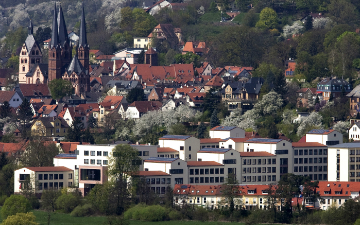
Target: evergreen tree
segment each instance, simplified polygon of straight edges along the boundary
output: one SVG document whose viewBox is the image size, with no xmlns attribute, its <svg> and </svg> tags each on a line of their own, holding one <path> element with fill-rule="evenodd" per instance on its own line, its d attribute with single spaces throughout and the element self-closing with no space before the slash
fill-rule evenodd
<svg viewBox="0 0 360 225">
<path fill-rule="evenodd" d="M 33 114 L 31 109 L 29 101 L 25 98 L 21 105 L 19 107 L 19 114 L 18 112 L 19 119 L 22 123 L 23 129 L 22 128 L 22 133 L 23 137 L 26 137 L 26 126 L 27 122 L 29 122 L 32 118 Z"/>
<path fill-rule="evenodd" d="M 274 87 L 273 87 L 275 92 L 276 92 L 282 96 L 284 96 L 286 93 L 287 92 L 286 87 L 286 83 L 285 76 L 281 73 L 280 73 L 276 75 L 274 81 Z"/>
<path fill-rule="evenodd" d="M 71 142 L 80 142 L 83 134 L 83 131 L 84 127 L 82 121 L 77 116 L 73 122 L 72 124 L 73 125 L 68 128 L 68 131 L 66 135 L 66 139 Z"/>
<path fill-rule="evenodd" d="M 212 12 L 213 13 L 218 11 L 218 9 L 215 2 L 213 1 L 212 1 L 209 8 L 209 12 Z"/>
<path fill-rule="evenodd" d="M 315 100 L 315 104 L 320 104 L 320 101 L 318 95 L 317 95 Z"/>
<path fill-rule="evenodd" d="M 85 131 L 83 137 L 83 141 L 85 142 L 89 142 L 90 144 L 94 144 L 94 138 L 93 136 L 90 132 L 90 128 L 88 127 Z"/>
<path fill-rule="evenodd" d="M 91 115 L 88 119 L 88 127 L 93 128 L 95 128 L 97 125 L 97 119 L 92 116 Z"/>
<path fill-rule="evenodd" d="M 212 114 L 210 121 L 210 127 L 212 128 L 216 126 L 220 125 L 220 122 L 217 115 L 217 110 L 215 109 Z"/>
<path fill-rule="evenodd" d="M 145 54 L 144 50 L 142 50 L 139 55 L 138 58 L 138 64 L 144 64 L 145 62 Z"/>
<path fill-rule="evenodd" d="M 1 105 L 0 112 L 0 116 L 1 118 L 5 118 L 11 115 L 11 109 L 10 105 L 8 101 L 4 101 L 3 105 Z"/>
<path fill-rule="evenodd" d="M 313 19 L 311 15 L 310 15 L 306 18 L 305 25 L 305 30 L 307 31 L 312 29 L 313 27 Z"/>
<path fill-rule="evenodd" d="M 198 138 L 204 138 L 206 129 L 206 126 L 205 125 L 202 121 L 198 127 L 197 134 L 198 132 Z"/>
</svg>

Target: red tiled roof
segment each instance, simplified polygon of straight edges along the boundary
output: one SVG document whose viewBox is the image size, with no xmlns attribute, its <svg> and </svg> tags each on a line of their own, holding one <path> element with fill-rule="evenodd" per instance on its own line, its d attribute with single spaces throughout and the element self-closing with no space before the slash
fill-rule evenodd
<svg viewBox="0 0 360 225">
<path fill-rule="evenodd" d="M 17 92 L 13 91 L 0 91 L 0 103 L 2 103 L 6 101 L 10 102 L 11 99 L 15 94 Z"/>
<path fill-rule="evenodd" d="M 76 150 L 78 145 L 80 145 L 80 142 L 61 142 L 60 145 L 62 149 L 64 152 L 65 153 L 70 153 L 70 151 L 73 152 Z M 91 143 L 83 142 L 82 145 L 88 145 Z"/>
<path fill-rule="evenodd" d="M 168 147 L 158 147 L 157 150 L 158 153 L 163 153 L 174 152 L 178 152 L 178 151 L 172 148 Z"/>
<path fill-rule="evenodd" d="M 327 147 L 327 146 L 317 142 L 292 142 L 292 146 L 295 147 Z"/>
<path fill-rule="evenodd" d="M 116 55 L 100 55 L 96 57 L 96 60 L 111 60 L 111 58 L 112 58 Z"/>
<path fill-rule="evenodd" d="M 6 143 L 0 142 L 0 152 L 13 153 L 19 151 L 24 151 L 26 147 L 27 143 L 28 142 L 23 141 L 22 142 L 16 143 Z"/>
<path fill-rule="evenodd" d="M 202 93 L 199 92 L 195 93 L 187 93 L 187 94 L 191 100 L 192 102 L 197 103 L 202 103 L 204 98 L 205 98 L 206 94 L 207 93 Z"/>
<path fill-rule="evenodd" d="M 89 53 L 91 54 L 95 54 L 100 51 L 98 50 L 89 50 Z"/>
<path fill-rule="evenodd" d="M 360 182 L 349 182 L 329 181 L 319 181 L 318 187 L 320 187 L 316 189 L 318 190 L 321 197 L 330 196 L 344 197 L 345 196 L 351 196 L 351 192 L 355 192 L 359 193 L 360 191 Z M 325 194 L 325 190 L 330 192 L 329 194 Z M 335 194 L 335 191 L 341 191 L 341 193 L 339 193 Z"/>
<path fill-rule="evenodd" d="M 195 167 L 210 166 L 222 166 L 224 165 L 214 161 L 188 161 L 187 164 L 188 167 Z"/>
<path fill-rule="evenodd" d="M 43 105 L 38 111 L 39 114 L 43 114 L 45 115 L 49 114 L 53 111 L 57 109 L 56 108 L 59 106 L 57 105 Z"/>
<path fill-rule="evenodd" d="M 141 176 L 169 176 L 171 175 L 162 171 L 138 171 L 136 174 L 136 175 Z"/>
<path fill-rule="evenodd" d="M 276 155 L 266 152 L 240 152 L 240 156 L 243 157 L 267 157 L 274 156 Z"/>
<path fill-rule="evenodd" d="M 70 171 L 74 171 L 66 167 L 62 166 L 57 166 L 55 167 L 24 167 L 35 172 L 55 172 Z"/>
<path fill-rule="evenodd" d="M 144 113 L 148 112 L 149 111 L 159 110 L 162 106 L 162 103 L 159 101 L 134 101 L 133 103 L 128 106 L 131 107 L 135 107 L 139 112 Z"/>
<path fill-rule="evenodd" d="M 209 143 L 218 143 L 225 140 L 222 139 L 220 138 L 206 138 L 206 139 L 204 138 L 202 139 L 200 139 L 200 144 Z"/>
<path fill-rule="evenodd" d="M 209 196 L 222 195 L 221 191 L 220 193 L 221 187 L 221 185 L 192 185 L 176 184 L 173 191 L 174 194 L 187 195 L 207 195 Z"/>
<path fill-rule="evenodd" d="M 30 101 L 30 103 L 39 103 L 43 102 L 43 99 L 37 99 L 31 98 Z"/>
<path fill-rule="evenodd" d="M 306 135 L 305 135 L 297 142 L 300 143 L 306 142 Z"/>
<path fill-rule="evenodd" d="M 50 97 L 51 95 L 48 87 L 47 84 L 19 84 L 20 91 L 21 91 L 24 97 L 38 96 L 39 97 L 49 96 Z"/>
<path fill-rule="evenodd" d="M 206 86 L 214 86 L 218 87 L 222 86 L 222 85 L 224 82 L 220 76 L 215 76 L 204 85 Z"/>
</svg>

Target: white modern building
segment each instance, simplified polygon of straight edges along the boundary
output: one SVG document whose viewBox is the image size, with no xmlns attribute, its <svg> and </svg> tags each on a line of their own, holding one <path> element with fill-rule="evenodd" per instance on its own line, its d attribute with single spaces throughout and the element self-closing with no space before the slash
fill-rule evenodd
<svg viewBox="0 0 360 225">
<path fill-rule="evenodd" d="M 224 139 L 232 137 L 235 138 L 245 138 L 245 131 L 242 129 L 238 127 L 232 126 L 217 126 L 210 129 L 209 134 L 210 138 L 219 138 Z"/>
<path fill-rule="evenodd" d="M 159 139 L 159 147 L 163 148 L 164 147 L 169 147 L 171 148 L 179 151 L 179 158 L 185 161 L 196 161 L 197 153 L 200 149 L 200 140 L 196 138 L 191 136 L 179 135 L 165 135 Z"/>
<path fill-rule="evenodd" d="M 339 132 L 334 130 L 314 129 L 313 129 L 306 134 L 306 142 L 317 142 L 327 146 L 341 144 L 343 143 L 343 135 Z"/>
<path fill-rule="evenodd" d="M 349 181 L 356 182 L 360 182 L 360 143 L 345 143 L 332 146 L 328 146 L 328 181 L 343 181 L 347 182 Z"/>
<path fill-rule="evenodd" d="M 35 194 L 42 194 L 43 190 L 52 189 L 59 189 L 73 186 L 74 182 L 73 170 L 63 166 L 59 166 L 57 167 L 25 167 L 14 171 L 14 193 L 18 194 L 22 192 L 22 190 L 27 190 L 31 189 L 34 190 Z"/>
</svg>

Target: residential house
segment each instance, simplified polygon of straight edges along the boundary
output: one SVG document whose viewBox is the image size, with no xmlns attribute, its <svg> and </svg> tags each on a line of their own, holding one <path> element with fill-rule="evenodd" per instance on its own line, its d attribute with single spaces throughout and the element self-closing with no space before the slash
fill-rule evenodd
<svg viewBox="0 0 360 225">
<path fill-rule="evenodd" d="M 210 129 L 209 134 L 210 138 L 219 138 L 223 139 L 235 137 L 233 138 L 245 138 L 245 131 L 242 129 L 238 127 L 234 126 L 217 126 Z"/>
<path fill-rule="evenodd" d="M 204 87 L 204 91 L 207 92 L 212 88 L 221 88 L 224 82 L 224 80 L 219 76 L 214 76 L 214 77 L 209 80 L 209 81 L 205 83 Z"/>
<path fill-rule="evenodd" d="M 124 116 L 128 119 L 137 119 L 141 117 L 143 115 L 150 111 L 160 110 L 162 106 L 162 103 L 159 101 L 135 101 L 129 105 L 126 111 L 126 116 Z"/>
<path fill-rule="evenodd" d="M 30 187 L 34 193 L 39 196 L 43 193 L 44 190 L 53 189 L 58 190 L 56 189 L 61 189 L 65 188 L 72 187 L 74 183 L 74 171 L 66 167 L 62 166 L 57 166 L 53 167 L 25 167 L 14 171 L 14 194 L 21 194 L 23 190 L 27 191 Z"/>
<path fill-rule="evenodd" d="M 349 132 L 349 140 L 360 141 L 360 122 L 356 122 L 350 127 Z"/>
<path fill-rule="evenodd" d="M 318 129 L 314 129 L 306 133 L 306 142 L 317 142 L 327 146 L 341 144 L 343 143 L 343 135 L 339 132 L 334 130 Z"/>
<path fill-rule="evenodd" d="M 150 39 L 147 37 L 134 37 L 133 40 L 134 44 L 133 45 L 134 48 L 141 48 L 146 49 L 148 48 Z"/>
<path fill-rule="evenodd" d="M 328 101 L 331 98 L 336 98 L 342 96 L 346 96 L 350 91 L 351 93 L 351 88 L 350 84 L 346 81 L 342 79 L 334 79 L 330 77 L 331 78 L 326 78 L 321 81 L 317 84 L 317 93 L 321 94 L 324 100 Z"/>
<path fill-rule="evenodd" d="M 83 124 L 84 128 L 87 128 L 88 124 L 87 123 L 88 117 L 86 111 L 81 107 L 67 107 L 62 117 L 67 123 L 70 126 L 72 126 L 76 118 L 78 118 Z"/>
<path fill-rule="evenodd" d="M 200 68 L 195 68 L 195 69 L 197 72 L 199 76 L 205 76 L 203 75 L 210 76 L 212 75 L 212 69 L 213 69 L 211 65 L 209 64 L 211 63 L 205 62 L 204 62 Z"/>
<path fill-rule="evenodd" d="M 286 81 L 289 82 L 294 78 L 296 66 L 296 62 L 297 61 L 293 60 L 290 59 L 285 62 L 286 69 L 285 70 L 285 75 L 284 73 Z"/>
<path fill-rule="evenodd" d="M 222 101 L 227 105 L 229 110 L 240 108 L 244 111 L 252 109 L 255 103 L 259 97 L 261 88 L 264 81 L 262 78 L 250 78 L 247 82 L 235 81 L 231 81 L 225 84 L 225 85 L 221 92 L 222 96 Z"/>
<path fill-rule="evenodd" d="M 181 105 L 187 105 L 188 107 L 188 102 L 184 99 L 169 99 L 164 102 L 162 107 L 162 111 L 166 111 L 173 110 Z"/>
<path fill-rule="evenodd" d="M 57 116 L 57 114 L 56 110 L 58 106 L 59 105 L 42 105 L 40 109 L 36 112 L 36 116 L 39 117 L 53 117 Z"/>
<path fill-rule="evenodd" d="M 174 99 L 176 99 L 185 98 L 188 93 L 191 93 L 195 91 L 195 88 L 193 87 L 183 87 L 181 88 L 177 88 L 174 95 Z"/>
<path fill-rule="evenodd" d="M 302 88 L 296 91 L 297 99 L 297 107 L 308 107 L 309 103 L 308 100 L 309 101 L 310 100 L 313 102 L 310 102 L 312 104 L 314 104 L 315 100 L 318 95 L 317 96 L 317 92 L 316 88 Z M 322 100 L 322 96 L 320 94 L 319 99 L 319 101 Z"/>
<path fill-rule="evenodd" d="M 21 155 L 25 150 L 28 143 L 28 141 L 22 140 L 17 143 L 6 143 L 0 142 L 0 153 L 6 153 L 4 154 L 8 157 L 17 157 L 21 156 Z"/>
<path fill-rule="evenodd" d="M 15 87 L 15 91 L 18 93 L 21 98 L 25 98 L 29 100 L 33 98 L 36 99 L 40 99 L 38 98 L 45 99 L 49 99 L 51 98 L 51 94 L 47 84 L 19 84 L 19 85 Z"/>
<path fill-rule="evenodd" d="M 116 80 L 110 80 L 106 85 L 105 87 L 109 90 L 107 93 L 109 95 L 113 95 L 113 96 L 117 95 L 122 96 L 126 96 L 129 92 L 131 89 L 138 88 L 142 89 L 142 86 L 140 82 L 138 81 L 130 80 L 132 81 Z"/>
<path fill-rule="evenodd" d="M 57 138 L 60 137 L 64 137 L 66 134 L 69 127 L 67 123 L 63 119 L 56 117 L 39 117 L 39 118 L 35 120 L 31 126 L 31 132 L 32 136 L 36 136 L 53 137 Z"/>
<path fill-rule="evenodd" d="M 103 101 L 99 103 L 99 110 L 93 110 L 93 117 L 97 119 L 99 124 L 103 123 L 105 120 L 105 116 L 113 112 L 117 112 L 119 108 L 122 103 L 127 103 L 126 99 L 122 96 L 106 96 L 104 100 Z"/>
<path fill-rule="evenodd" d="M 155 88 L 153 88 L 148 96 L 148 101 L 162 101 L 163 97 L 163 95 L 164 89 L 159 87 Z"/>
<path fill-rule="evenodd" d="M 204 42 L 199 41 L 195 41 L 193 42 L 186 42 L 184 47 L 182 51 L 182 54 L 186 54 L 188 52 L 192 52 L 190 53 L 196 54 L 200 56 L 201 56 L 206 53 L 207 53 L 206 43 Z"/>
<path fill-rule="evenodd" d="M 115 55 L 100 55 L 96 57 L 96 62 L 99 64 L 105 62 L 110 62 Z"/>
<path fill-rule="evenodd" d="M 167 40 L 171 47 L 173 48 L 177 46 L 178 44 L 182 42 L 181 28 L 174 28 L 172 24 L 158 24 L 148 36 L 149 39 L 156 38 L 160 40 Z M 153 47 L 151 45 L 151 41 L 149 41 L 149 47 Z"/>
<path fill-rule="evenodd" d="M 199 93 L 187 93 L 186 95 L 186 99 L 189 104 L 189 106 L 194 107 L 201 107 L 204 101 L 204 99 L 206 95 L 206 93 L 201 93 L 197 92 Z"/>
<path fill-rule="evenodd" d="M 251 78 L 251 72 L 254 70 L 253 67 L 244 67 L 230 66 L 226 66 L 225 68 L 226 72 L 224 73 L 224 77 L 235 78 L 239 80 L 243 79 L 245 78 L 246 80 Z"/>
<path fill-rule="evenodd" d="M 360 111 L 360 85 L 357 85 L 351 92 L 346 95 L 346 96 L 350 98 L 350 113 L 353 117 L 357 115 Z"/>
<path fill-rule="evenodd" d="M 22 103 L 23 102 L 22 99 L 17 92 L 13 91 L 0 91 L 0 105 L 3 105 L 6 100 L 9 103 L 10 107 L 16 108 L 20 106 Z"/>
</svg>

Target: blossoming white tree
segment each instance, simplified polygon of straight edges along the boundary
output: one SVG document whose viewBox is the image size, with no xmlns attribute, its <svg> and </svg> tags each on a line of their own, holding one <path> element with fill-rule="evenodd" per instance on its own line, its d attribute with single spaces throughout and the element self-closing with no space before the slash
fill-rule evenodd
<svg viewBox="0 0 360 225">
<path fill-rule="evenodd" d="M 297 135 L 300 136 L 300 137 L 304 135 L 307 130 L 311 128 L 323 128 L 322 121 L 322 116 L 317 112 L 312 112 L 310 115 L 303 120 L 298 128 Z"/>
</svg>

